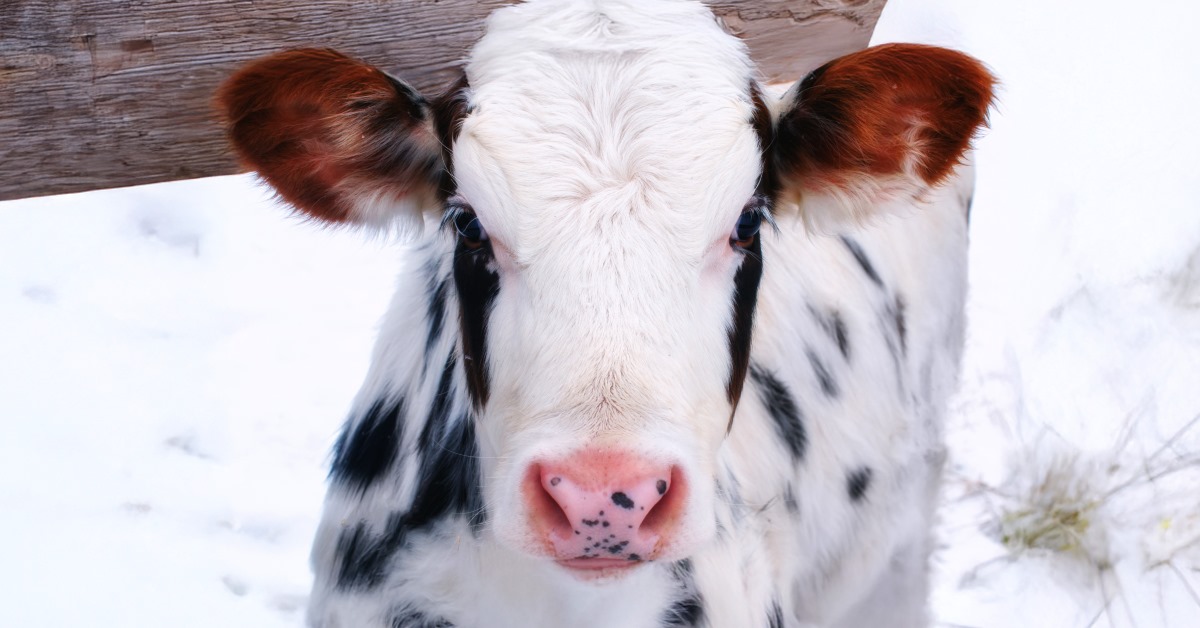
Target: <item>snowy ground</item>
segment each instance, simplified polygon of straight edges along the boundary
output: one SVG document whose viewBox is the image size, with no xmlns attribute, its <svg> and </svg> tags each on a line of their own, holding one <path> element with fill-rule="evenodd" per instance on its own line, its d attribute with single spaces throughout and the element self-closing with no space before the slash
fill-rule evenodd
<svg viewBox="0 0 1200 628">
<path fill-rule="evenodd" d="M 1005 83 L 991 131 L 979 144 L 979 183 L 973 217 L 969 347 L 950 435 L 952 449 L 933 602 L 937 621 L 946 626 L 1200 626 L 1200 409 L 1200 174 L 1195 156 L 1200 120 L 1191 110 L 1200 90 L 1199 4 L 1191 0 L 1159 1 L 1154 11 L 1131 12 L 1129 2 L 1038 1 L 892 0 L 875 38 L 949 44 L 986 59 Z M 308 586 L 307 549 L 320 507 L 328 448 L 365 368 L 377 318 L 384 308 L 397 262 L 387 245 L 291 220 L 244 176 L 0 204 L 0 447 L 0 565 L 0 626 L 298 626 Z"/>
</svg>

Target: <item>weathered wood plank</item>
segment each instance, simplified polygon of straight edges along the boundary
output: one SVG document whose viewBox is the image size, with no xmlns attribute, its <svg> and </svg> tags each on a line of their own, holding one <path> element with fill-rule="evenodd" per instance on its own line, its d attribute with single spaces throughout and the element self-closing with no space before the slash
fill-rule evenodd
<svg viewBox="0 0 1200 628">
<path fill-rule="evenodd" d="M 0 200 L 232 173 L 238 171 L 212 113 L 211 96 L 218 83 L 242 62 L 277 50 L 301 46 L 330 46 L 371 61 L 432 94 L 453 80 L 465 53 L 480 35 L 485 16 L 507 0 L 5 0 L 0 3 Z M 770 80 L 792 80 L 824 61 L 865 46 L 886 0 L 713 0 L 710 4 L 732 31 L 745 38 Z"/>
</svg>

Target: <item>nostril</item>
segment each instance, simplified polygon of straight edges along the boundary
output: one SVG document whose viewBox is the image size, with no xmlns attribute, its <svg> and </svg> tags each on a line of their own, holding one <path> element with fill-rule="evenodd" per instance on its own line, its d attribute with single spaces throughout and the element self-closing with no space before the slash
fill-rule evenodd
<svg viewBox="0 0 1200 628">
<path fill-rule="evenodd" d="M 562 482 L 561 476 L 544 474 L 540 466 L 534 464 L 527 473 L 523 489 L 531 517 L 535 524 L 545 532 L 554 534 L 562 538 L 567 538 L 571 533 L 572 527 L 567 514 L 559 502 L 550 491 Z"/>
<path fill-rule="evenodd" d="M 682 513 L 686 496 L 686 485 L 683 479 L 683 473 L 676 467 L 672 467 L 670 480 L 658 479 L 655 484 L 655 490 L 659 498 L 643 519 L 640 526 L 640 532 L 652 534 L 663 535 L 674 527 Z"/>
</svg>

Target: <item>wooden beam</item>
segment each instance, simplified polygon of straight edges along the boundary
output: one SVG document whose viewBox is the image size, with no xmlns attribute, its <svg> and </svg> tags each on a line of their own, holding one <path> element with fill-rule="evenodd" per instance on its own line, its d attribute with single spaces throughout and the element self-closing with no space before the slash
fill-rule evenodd
<svg viewBox="0 0 1200 628">
<path fill-rule="evenodd" d="M 237 169 L 213 115 L 211 98 L 215 88 L 234 68 L 250 59 L 288 47 L 329 46 L 374 63 L 432 95 L 455 78 L 465 54 L 482 33 L 484 17 L 507 0 L 5 0 L 0 3 L 0 200 L 235 173 Z M 744 38 L 770 81 L 794 80 L 824 61 L 865 46 L 886 0 L 714 0 L 709 3 L 731 31 Z"/>
</svg>

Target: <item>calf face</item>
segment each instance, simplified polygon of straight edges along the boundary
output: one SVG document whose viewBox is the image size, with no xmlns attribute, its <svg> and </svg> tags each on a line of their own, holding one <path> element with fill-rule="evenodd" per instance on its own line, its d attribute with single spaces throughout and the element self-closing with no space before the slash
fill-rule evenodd
<svg viewBox="0 0 1200 628">
<path fill-rule="evenodd" d="M 945 178 L 984 119 L 993 79 L 978 63 L 956 52 L 920 46 L 883 46 L 838 59 L 813 72 L 778 101 L 763 94 L 742 43 L 722 31 L 700 4 L 646 2 L 614 14 L 565 2 L 557 10 L 521 5 L 496 13 L 457 85 L 431 100 L 373 67 L 330 50 L 294 50 L 256 61 L 227 81 L 218 98 L 239 157 L 302 213 L 324 222 L 378 226 L 426 224 L 451 267 L 459 330 L 446 369 L 462 369 L 479 437 L 484 501 L 496 538 L 513 549 L 555 560 L 578 575 L 616 573 L 645 561 L 686 557 L 714 534 L 714 465 L 746 379 L 758 284 L 764 263 L 757 230 L 776 212 L 802 210 L 822 225 L 863 218 L 894 200 L 910 200 Z M 434 341 L 415 329 L 413 343 Z"/>
</svg>

